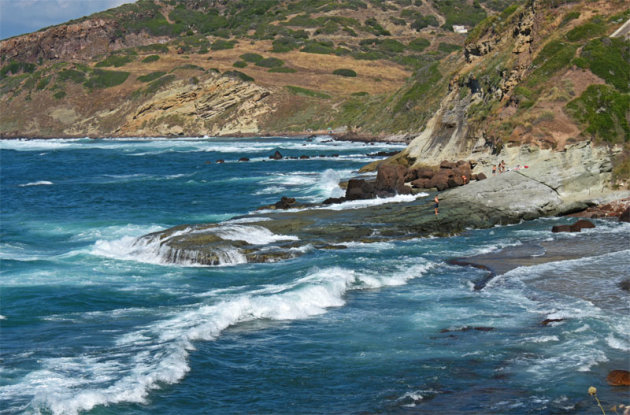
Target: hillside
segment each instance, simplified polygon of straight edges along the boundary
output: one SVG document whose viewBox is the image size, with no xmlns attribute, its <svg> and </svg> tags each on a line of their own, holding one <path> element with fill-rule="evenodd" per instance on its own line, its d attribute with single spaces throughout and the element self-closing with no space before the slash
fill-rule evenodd
<svg viewBox="0 0 630 415">
<path fill-rule="evenodd" d="M 538 147 L 562 150 L 566 144 L 587 139 L 617 146 L 616 176 L 630 177 L 628 144 L 630 139 L 630 44 L 627 30 L 619 30 L 630 17 L 630 11 L 625 0 L 281 0 L 140 0 L 111 10 L 0 42 L 0 104 L 0 135 L 4 137 L 44 136 L 152 136 L 310 133 L 317 130 L 373 136 L 416 137 L 409 149 L 393 160 L 405 164 L 429 163 L 442 158 L 468 157 L 526 143 Z M 453 25 L 467 26 L 469 33 L 454 33 Z"/>
<path fill-rule="evenodd" d="M 419 110 L 422 91 L 417 91 L 416 78 L 423 81 L 425 71 L 446 88 L 445 74 L 435 72 L 441 61 L 462 49 L 467 35 L 452 32 L 453 23 L 470 28 L 490 14 L 499 12 L 513 0 L 484 0 L 477 2 L 442 0 L 330 0 L 254 1 L 142 0 L 34 33 L 0 41 L 0 100 L 6 109 L 0 116 L 0 135 L 9 136 L 194 135 L 252 133 L 285 133 L 348 127 L 362 130 L 364 134 L 385 134 L 418 130 L 437 104 L 436 96 Z M 221 94 L 210 101 L 221 110 L 210 115 L 193 109 L 191 95 L 208 97 L 219 85 L 243 82 L 254 84 L 238 88 L 257 90 L 265 99 L 251 103 L 251 94 Z M 150 103 L 158 99 L 174 103 L 168 110 Z M 145 107 L 139 124 L 137 111 Z M 188 105 L 177 98 L 183 94 Z"/>
</svg>

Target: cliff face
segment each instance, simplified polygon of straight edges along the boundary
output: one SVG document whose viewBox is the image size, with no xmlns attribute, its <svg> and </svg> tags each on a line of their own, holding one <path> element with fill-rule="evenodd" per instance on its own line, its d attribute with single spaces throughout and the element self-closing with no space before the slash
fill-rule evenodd
<svg viewBox="0 0 630 415">
<path fill-rule="evenodd" d="M 627 14 L 613 15 L 623 8 L 620 2 L 570 3 L 560 7 L 550 7 L 548 2 L 533 0 L 509 13 L 487 19 L 470 34 L 463 53 L 465 61 L 455 73 L 439 109 L 427 123 L 423 132 L 413 139 L 408 148 L 390 161 L 419 166 L 436 164 L 445 159 L 474 159 L 497 163 L 500 158 L 512 158 L 512 148 L 526 144 L 530 148 L 562 150 L 572 143 L 589 140 L 597 144 L 616 145 L 615 153 L 627 158 L 630 139 L 630 110 L 628 104 L 628 66 L 630 46 L 627 41 L 613 40 L 605 35 L 613 33 Z M 593 98 L 594 94 L 610 94 L 609 98 Z M 602 13 L 614 16 L 605 18 Z M 587 60 L 596 57 L 597 62 Z"/>
<path fill-rule="evenodd" d="M 85 60 L 114 51 L 125 48 L 146 45 L 166 40 L 166 38 L 160 38 L 149 35 L 145 32 L 120 36 L 121 29 L 116 21 L 101 19 L 90 19 L 78 23 L 56 26 L 32 33 L 8 39 L 0 42 L 0 54 L 6 61 L 16 61 L 33 63 L 51 60 Z"/>
<path fill-rule="evenodd" d="M 126 117 L 126 121 L 115 133 L 125 136 L 130 135 L 160 136 L 165 135 L 196 135 L 200 131 L 205 131 L 210 135 L 222 135 L 256 133 L 259 129 L 259 118 L 272 110 L 267 98 L 271 93 L 267 89 L 234 78 L 214 75 L 200 83 L 194 85 L 181 80 L 168 89 L 157 94 Z"/>
</svg>

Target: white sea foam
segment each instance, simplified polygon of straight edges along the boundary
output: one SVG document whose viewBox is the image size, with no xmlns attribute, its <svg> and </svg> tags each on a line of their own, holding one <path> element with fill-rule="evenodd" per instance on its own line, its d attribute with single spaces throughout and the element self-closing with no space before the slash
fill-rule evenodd
<svg viewBox="0 0 630 415">
<path fill-rule="evenodd" d="M 252 225 L 246 226 L 247 225 L 229 224 L 210 229 L 210 231 L 223 239 L 229 240 L 244 241 L 250 244 L 259 245 L 265 245 L 273 242 L 285 240 L 298 240 L 298 237 L 290 235 L 278 235 L 261 226 Z"/>
<path fill-rule="evenodd" d="M 370 289 L 402 284 L 421 275 L 434 265 L 425 262 L 403 271 L 390 274 L 358 271 L 335 267 L 313 271 L 291 283 L 266 287 L 258 293 L 221 294 L 219 302 L 189 306 L 167 319 L 159 321 L 112 339 L 112 346 L 106 351 L 86 352 L 79 356 L 40 359 L 40 368 L 28 374 L 17 384 L 0 386 L 0 395 L 5 398 L 28 397 L 32 399 L 30 406 L 35 412 L 50 411 L 54 414 L 74 414 L 92 409 L 96 406 L 120 403 L 145 403 L 149 391 L 180 381 L 189 370 L 188 356 L 196 341 L 216 339 L 227 328 L 239 323 L 257 320 L 289 320 L 304 319 L 324 313 L 331 307 L 339 307 L 345 305 L 345 296 L 348 291 Z"/>
<path fill-rule="evenodd" d="M 53 182 L 49 181 L 45 181 L 41 180 L 43 181 L 29 182 L 24 184 L 20 184 L 19 187 L 23 187 L 40 186 L 49 186 L 54 184 Z"/>
</svg>

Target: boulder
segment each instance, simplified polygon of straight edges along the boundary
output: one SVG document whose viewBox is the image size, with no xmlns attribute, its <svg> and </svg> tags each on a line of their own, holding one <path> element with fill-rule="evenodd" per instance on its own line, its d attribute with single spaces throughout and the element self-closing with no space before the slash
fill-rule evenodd
<svg viewBox="0 0 630 415">
<path fill-rule="evenodd" d="M 422 178 L 418 179 L 417 179 L 411 182 L 412 187 L 417 188 L 424 189 L 429 188 L 430 179 Z"/>
<path fill-rule="evenodd" d="M 296 202 L 296 199 L 294 198 L 287 197 L 283 196 L 279 201 L 274 204 L 276 205 L 274 205 L 276 209 L 288 209 L 294 206 Z"/>
<path fill-rule="evenodd" d="M 443 160 L 440 164 L 440 169 L 454 169 L 456 166 L 456 164 L 448 161 L 447 160 Z"/>
<path fill-rule="evenodd" d="M 551 231 L 554 233 L 565 232 L 580 232 L 580 229 L 574 230 L 571 225 L 556 225 L 554 226 L 553 226 Z"/>
<path fill-rule="evenodd" d="M 622 222 L 630 222 L 630 207 L 629 207 L 625 209 L 625 210 L 619 217 L 619 221 Z"/>
<path fill-rule="evenodd" d="M 447 182 L 448 188 L 452 188 L 456 187 L 461 186 L 464 184 L 464 178 L 458 175 L 453 175 L 447 179 Z"/>
<path fill-rule="evenodd" d="M 564 321 L 564 318 L 559 318 L 557 319 L 546 319 L 541 322 L 541 323 L 543 326 L 547 326 L 551 323 L 558 322 L 560 322 Z"/>
<path fill-rule="evenodd" d="M 416 170 L 417 172 L 417 177 L 418 179 L 422 178 L 426 179 L 430 179 L 434 176 L 435 172 L 432 169 L 428 168 L 421 168 Z"/>
<path fill-rule="evenodd" d="M 483 173 L 478 173 L 476 178 L 477 181 L 481 181 L 487 179 L 487 176 Z"/>
<path fill-rule="evenodd" d="M 301 159 L 309 159 L 310 157 L 306 155 L 302 155 L 298 158 Z"/>
<path fill-rule="evenodd" d="M 409 169 L 406 174 L 404 180 L 405 183 L 414 181 L 414 180 L 418 179 L 418 170 L 416 169 Z"/>
<path fill-rule="evenodd" d="M 331 198 L 333 197 L 326 199 L 321 203 L 324 205 L 336 204 L 341 203 L 347 200 L 345 197 L 335 198 Z"/>
<path fill-rule="evenodd" d="M 250 161 L 250 159 L 246 157 L 243 157 L 238 160 L 240 162 L 246 162 Z"/>
<path fill-rule="evenodd" d="M 630 372 L 626 370 L 613 370 L 608 374 L 606 379 L 608 383 L 613 386 L 630 386 Z"/>
<path fill-rule="evenodd" d="M 580 232 L 582 228 L 583 229 L 588 228 L 595 228 L 595 225 L 591 222 L 587 220 L 578 220 L 577 222 L 571 225 L 570 224 L 571 230 L 571 232 Z"/>
<path fill-rule="evenodd" d="M 404 185 L 408 169 L 406 167 L 399 165 L 385 164 L 381 164 L 378 168 L 376 181 L 375 184 L 375 188 L 379 193 L 384 195 L 389 194 L 407 194 L 411 193 L 411 189 Z"/>
<path fill-rule="evenodd" d="M 224 163 L 224 160 L 223 159 L 220 159 L 216 160 L 217 165 L 218 164 L 220 164 Z"/>
<path fill-rule="evenodd" d="M 369 199 L 374 198 L 376 194 L 374 186 L 370 183 L 362 179 L 350 179 L 347 186 L 345 198 L 348 200 L 352 200 Z"/>
<path fill-rule="evenodd" d="M 269 157 L 269 159 L 278 160 L 282 159 L 283 158 L 282 154 L 278 151 L 276 151 L 273 155 Z"/>
<path fill-rule="evenodd" d="M 433 187 L 437 188 L 438 191 L 442 191 L 448 188 L 450 186 L 448 185 L 449 175 L 444 173 L 442 172 L 444 171 L 440 171 L 431 178 L 429 182 L 428 187 Z"/>
</svg>

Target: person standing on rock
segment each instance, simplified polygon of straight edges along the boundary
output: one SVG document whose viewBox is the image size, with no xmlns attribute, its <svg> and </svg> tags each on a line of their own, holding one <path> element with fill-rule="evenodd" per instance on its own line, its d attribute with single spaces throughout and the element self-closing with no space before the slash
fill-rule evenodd
<svg viewBox="0 0 630 415">
<path fill-rule="evenodd" d="M 437 193 L 434 199 L 435 204 L 434 207 L 436 218 L 438 215 L 439 203 L 439 199 Z"/>
</svg>

